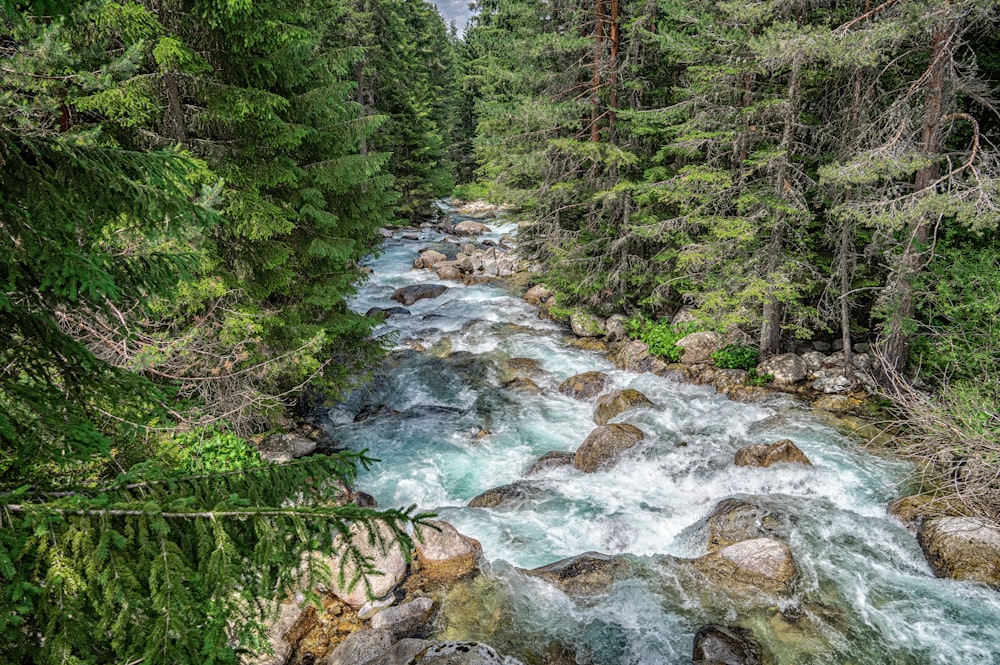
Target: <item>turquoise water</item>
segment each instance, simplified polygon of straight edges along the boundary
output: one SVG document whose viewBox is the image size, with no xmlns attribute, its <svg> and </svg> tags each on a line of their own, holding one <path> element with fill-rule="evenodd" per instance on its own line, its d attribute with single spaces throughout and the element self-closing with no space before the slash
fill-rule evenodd
<svg viewBox="0 0 1000 665">
<path fill-rule="evenodd" d="M 448 281 L 449 290 L 436 299 L 417 301 L 409 316 L 392 317 L 376 334 L 394 334 L 399 351 L 373 381 L 344 404 L 326 411 L 321 423 L 342 446 L 367 450 L 382 461 L 360 477 L 357 487 L 375 496 L 382 507 L 416 505 L 437 514 L 483 544 L 488 573 L 472 593 L 497 611 L 492 620 L 456 619 L 453 636 L 487 639 L 526 661 L 541 662 L 555 644 L 579 663 L 690 663 L 693 632 L 712 621 L 749 626 L 778 663 L 1000 663 L 1000 595 L 980 585 L 934 578 L 912 535 L 885 512 L 909 470 L 905 465 L 870 454 L 787 398 L 754 405 L 731 402 L 709 389 L 619 370 L 601 356 L 569 346 L 572 339 L 562 326 L 538 318 L 536 309 L 496 285 L 465 286 Z M 589 551 L 634 555 L 638 563 L 654 568 L 658 554 L 692 558 L 706 553 L 701 522 L 721 499 L 750 497 L 788 520 L 787 537 L 802 575 L 792 599 L 761 603 L 686 585 L 666 572 L 616 583 L 597 599 L 576 599 L 518 571 Z M 492 509 L 467 508 L 468 500 L 490 488 L 519 481 L 538 456 L 552 450 L 573 451 L 593 428 L 593 404 L 564 397 L 555 388 L 568 376 L 591 369 L 607 372 L 615 388 L 638 388 L 657 406 L 619 417 L 643 429 L 646 439 L 612 470 L 586 475 L 564 466 L 533 476 L 531 496 L 517 506 Z M 357 311 L 398 305 L 388 298 L 401 285 L 439 282 L 433 272 L 409 268 L 418 250 L 441 237 L 427 230 L 420 241 L 389 239 L 381 256 L 367 260 L 374 273 L 351 304 Z M 783 466 L 764 469 L 737 467 L 731 463 L 739 446 L 790 437 L 813 462 L 814 467 Z M 545 393 L 533 395 L 501 389 L 501 361 L 517 357 L 534 358 L 542 369 L 533 378 Z M 363 422 L 352 422 L 361 407 L 382 405 L 391 409 Z M 496 240 L 515 229 L 507 224 L 486 237 Z M 414 342 L 429 350 L 411 351 Z"/>
</svg>

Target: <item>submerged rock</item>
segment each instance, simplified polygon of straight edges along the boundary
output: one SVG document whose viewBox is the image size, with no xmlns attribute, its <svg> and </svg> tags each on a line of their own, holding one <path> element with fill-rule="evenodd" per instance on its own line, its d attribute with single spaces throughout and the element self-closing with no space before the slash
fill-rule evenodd
<svg viewBox="0 0 1000 665">
<path fill-rule="evenodd" d="M 479 541 L 459 533 L 450 523 L 439 520 L 429 520 L 426 526 L 418 526 L 415 541 L 416 556 L 421 566 L 421 572 L 424 577 L 434 580 L 453 580 L 468 574 L 477 569 L 479 557 L 483 551 Z"/>
<path fill-rule="evenodd" d="M 530 576 L 542 578 L 551 582 L 567 593 L 585 595 L 605 592 L 614 582 L 634 577 L 635 567 L 631 561 L 620 555 L 608 555 L 596 552 L 588 552 L 524 572 Z"/>
<path fill-rule="evenodd" d="M 984 583 L 1000 591 L 1000 529 L 996 524 L 980 519 L 965 517 L 939 517 L 925 520 L 918 529 L 917 535 L 918 541 L 936 576 Z"/>
<path fill-rule="evenodd" d="M 507 358 L 500 361 L 497 371 L 499 381 L 504 384 L 518 378 L 531 378 L 543 374 L 541 367 L 541 363 L 537 360 L 531 358 L 521 357 Z"/>
<path fill-rule="evenodd" d="M 738 542 L 689 562 L 692 566 L 720 585 L 732 588 L 739 585 L 747 585 L 768 593 L 787 594 L 798 576 L 798 570 L 790 548 L 783 542 L 770 538 L 758 538 Z"/>
<path fill-rule="evenodd" d="M 448 288 L 447 286 L 438 284 L 417 284 L 399 288 L 390 297 L 406 306 L 410 306 L 421 299 L 431 299 L 436 298 L 443 294 Z"/>
<path fill-rule="evenodd" d="M 738 542 L 764 537 L 773 537 L 783 530 L 781 521 L 769 511 L 745 500 L 730 498 L 718 503 L 711 514 L 706 518 L 707 540 L 707 548 L 709 552 L 717 551 Z"/>
<path fill-rule="evenodd" d="M 597 427 L 581 444 L 574 457 L 574 468 L 586 473 L 592 473 L 612 466 L 618 462 L 624 452 L 637 444 L 644 436 L 642 430 L 630 424 L 618 423 Z"/>
<path fill-rule="evenodd" d="M 694 665 L 761 665 L 762 661 L 760 646 L 751 631 L 743 628 L 710 624 L 700 628 L 695 635 L 692 658 Z"/>
<path fill-rule="evenodd" d="M 539 492 L 537 485 L 520 481 L 514 483 L 490 489 L 475 497 L 469 501 L 468 506 L 480 508 L 515 507 L 537 496 Z"/>
<path fill-rule="evenodd" d="M 704 331 L 689 334 L 677 341 L 676 345 L 685 350 L 680 360 L 682 364 L 696 364 L 710 362 L 712 354 L 722 348 L 725 343 L 725 337 L 718 332 Z"/>
<path fill-rule="evenodd" d="M 601 397 L 596 406 L 593 417 L 596 424 L 605 425 L 613 418 L 627 411 L 639 408 L 646 408 L 656 406 L 642 393 L 633 389 L 625 389 L 615 391 Z"/>
<path fill-rule="evenodd" d="M 751 445 L 737 450 L 734 462 L 738 466 L 768 467 L 777 463 L 793 463 L 811 466 L 811 462 L 801 450 L 789 439 L 783 439 L 770 444 L 764 443 Z"/>
<path fill-rule="evenodd" d="M 531 476 L 550 469 L 573 464 L 575 454 L 571 452 L 559 451 L 549 451 L 537 459 L 524 475 Z"/>
<path fill-rule="evenodd" d="M 561 393 L 576 399 L 592 399 L 604 391 L 607 386 L 609 379 L 608 375 L 597 371 L 592 371 L 575 375 L 565 380 L 558 388 Z"/>
</svg>

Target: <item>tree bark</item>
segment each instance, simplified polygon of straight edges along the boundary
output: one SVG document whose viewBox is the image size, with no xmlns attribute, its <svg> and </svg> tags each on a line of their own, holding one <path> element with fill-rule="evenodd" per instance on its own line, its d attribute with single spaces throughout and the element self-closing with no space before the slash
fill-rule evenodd
<svg viewBox="0 0 1000 665">
<path fill-rule="evenodd" d="M 603 58 L 603 47 L 605 39 L 605 19 L 604 0 L 595 0 L 594 56 L 592 68 L 592 110 L 590 128 L 590 142 L 599 142 L 601 137 L 600 125 L 601 111 L 601 105 L 599 97 L 601 86 L 601 66 Z"/>
</svg>

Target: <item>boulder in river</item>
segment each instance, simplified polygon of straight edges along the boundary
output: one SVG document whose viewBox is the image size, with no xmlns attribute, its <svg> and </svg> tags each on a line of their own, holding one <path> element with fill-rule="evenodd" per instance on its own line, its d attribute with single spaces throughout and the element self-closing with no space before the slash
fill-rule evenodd
<svg viewBox="0 0 1000 665">
<path fill-rule="evenodd" d="M 939 517 L 925 520 L 918 529 L 917 536 L 919 544 L 936 575 L 953 579 L 980 582 L 1000 591 L 1000 529 L 996 524 L 980 519 L 965 517 Z"/>
<path fill-rule="evenodd" d="M 533 498 L 539 494 L 539 489 L 537 485 L 520 481 L 487 490 L 469 501 L 468 506 L 478 508 L 515 507 Z"/>
<path fill-rule="evenodd" d="M 391 298 L 406 306 L 410 306 L 421 299 L 431 299 L 436 298 L 443 294 L 448 288 L 447 286 L 438 284 L 417 284 L 399 288 L 392 294 Z"/>
<path fill-rule="evenodd" d="M 396 640 L 390 632 L 385 630 L 364 629 L 352 633 L 332 651 L 327 661 L 327 665 L 362 665 L 379 656 L 391 648 Z"/>
<path fill-rule="evenodd" d="M 588 312 L 576 308 L 571 314 L 570 319 L 570 323 L 573 333 L 578 337 L 603 337 L 606 333 L 604 322 L 602 319 Z"/>
<path fill-rule="evenodd" d="M 790 463 L 811 466 L 811 462 L 803 452 L 789 439 L 783 439 L 776 442 L 755 444 L 741 448 L 735 454 L 735 465 L 740 466 L 767 467 L 777 463 Z"/>
<path fill-rule="evenodd" d="M 373 307 L 366 311 L 365 316 L 371 317 L 380 314 L 380 313 L 387 319 L 393 316 L 410 315 L 410 311 L 403 307 L 396 306 L 388 308 Z"/>
<path fill-rule="evenodd" d="M 694 665 L 761 665 L 763 661 L 760 646 L 751 631 L 744 628 L 710 624 L 700 628 L 695 635 L 692 658 Z"/>
<path fill-rule="evenodd" d="M 544 284 L 538 284 L 533 286 L 525 293 L 524 298 L 531 305 L 539 306 L 547 302 L 552 297 L 552 293 L 546 288 Z"/>
<path fill-rule="evenodd" d="M 463 281 L 463 275 L 460 269 L 452 262 L 440 263 L 435 267 L 435 271 L 439 279 L 451 281 Z"/>
<path fill-rule="evenodd" d="M 502 656 L 494 649 L 486 644 L 475 642 L 440 642 L 432 645 L 416 655 L 410 660 L 408 665 L 522 665 L 519 661 L 509 656 Z"/>
<path fill-rule="evenodd" d="M 764 537 L 773 537 L 784 532 L 782 521 L 771 512 L 746 500 L 728 498 L 718 503 L 705 522 L 707 533 L 707 548 L 709 552 L 717 551 L 737 542 Z"/>
<path fill-rule="evenodd" d="M 491 231 L 490 227 L 482 223 L 474 221 L 467 220 L 455 225 L 454 230 L 455 234 L 461 236 L 477 236 L 486 233 L 490 233 Z"/>
<path fill-rule="evenodd" d="M 528 393 L 537 395 L 542 393 L 543 391 L 532 379 L 525 377 L 516 377 L 503 384 L 503 388 L 509 390 Z"/>
<path fill-rule="evenodd" d="M 576 399 L 591 399 L 597 396 L 604 391 L 607 386 L 609 378 L 608 375 L 597 371 L 592 371 L 575 375 L 565 380 L 558 388 L 561 393 Z"/>
<path fill-rule="evenodd" d="M 759 364 L 756 369 L 758 377 L 768 374 L 773 375 L 775 384 L 782 385 L 790 385 L 805 379 L 808 374 L 807 365 L 801 357 L 793 353 L 786 353 L 770 357 Z"/>
<path fill-rule="evenodd" d="M 614 391 L 601 397 L 596 405 L 593 418 L 595 423 L 599 425 L 606 425 L 610 420 L 627 411 L 639 408 L 647 408 L 656 406 L 642 393 L 633 389 L 623 389 Z"/>
<path fill-rule="evenodd" d="M 435 642 L 414 638 L 405 638 L 394 643 L 391 647 L 374 658 L 366 662 L 365 665 L 408 665 L 412 663 L 412 659 L 422 652 L 426 651 Z"/>
<path fill-rule="evenodd" d="M 450 523 L 439 520 L 428 520 L 425 526 L 418 527 L 415 542 L 416 555 L 421 567 L 421 573 L 425 578 L 437 580 L 450 580 L 457 579 L 475 570 L 478 564 L 478 559 L 482 551 L 482 546 L 477 540 L 459 533 Z"/>
<path fill-rule="evenodd" d="M 605 592 L 614 582 L 631 578 L 635 572 L 634 563 L 622 555 L 608 555 L 596 552 L 588 552 L 537 568 L 524 571 L 527 575 L 548 580 L 564 591 L 571 594 L 587 595 Z"/>
<path fill-rule="evenodd" d="M 367 559 L 378 574 L 362 576 L 352 557 L 347 557 L 348 541 L 339 535 L 333 546 L 334 555 L 326 557 L 324 563 L 331 572 L 329 591 L 352 607 L 358 608 L 371 598 L 382 598 L 402 581 L 407 571 L 407 559 L 389 527 L 380 521 L 372 525 L 372 533 L 363 523 L 355 523 L 350 530 L 350 543 Z M 343 558 L 343 583 L 340 575 Z"/>
<path fill-rule="evenodd" d="M 680 360 L 681 363 L 689 365 L 709 362 L 713 353 L 722 348 L 725 343 L 725 338 L 721 333 L 710 331 L 703 331 L 688 334 L 676 342 L 676 346 L 683 348 L 684 352 Z"/>
<path fill-rule="evenodd" d="M 530 476 L 558 467 L 572 465 L 574 460 L 575 454 L 571 452 L 561 451 L 549 451 L 538 458 L 528 470 L 525 475 Z"/>
<path fill-rule="evenodd" d="M 429 269 L 434 269 L 435 265 L 448 260 L 447 255 L 438 251 L 432 249 L 428 249 L 421 252 L 419 257 L 422 263 L 422 267 Z"/>
<path fill-rule="evenodd" d="M 433 617 L 435 604 L 431 598 L 420 597 L 410 601 L 384 610 L 375 615 L 371 621 L 371 629 L 376 630 L 384 630 L 390 632 L 396 639 L 407 637 L 417 636 L 424 632 Z"/>
<path fill-rule="evenodd" d="M 619 461 L 623 453 L 637 444 L 644 436 L 642 430 L 630 424 L 618 423 L 597 427 L 581 444 L 574 457 L 574 466 L 577 470 L 587 473 L 591 473 L 611 467 Z"/>
<path fill-rule="evenodd" d="M 720 585 L 730 587 L 745 585 L 768 593 L 787 594 L 798 576 L 798 570 L 790 548 L 784 542 L 771 538 L 758 538 L 738 542 L 689 562 L 692 566 Z"/>
</svg>

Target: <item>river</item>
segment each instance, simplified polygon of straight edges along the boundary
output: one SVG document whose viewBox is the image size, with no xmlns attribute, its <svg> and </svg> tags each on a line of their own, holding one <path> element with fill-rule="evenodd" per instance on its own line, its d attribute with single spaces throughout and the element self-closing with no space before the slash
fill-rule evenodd
<svg viewBox="0 0 1000 665">
<path fill-rule="evenodd" d="M 885 512 L 910 470 L 900 462 L 871 454 L 800 404 L 782 396 L 758 405 L 731 402 L 711 389 L 618 369 L 602 355 L 570 346 L 574 338 L 565 327 L 544 319 L 515 293 L 495 284 L 468 286 L 449 281 L 445 294 L 410 305 L 410 316 L 392 316 L 375 334 L 394 336 L 397 351 L 370 383 L 346 402 L 323 412 L 320 423 L 341 446 L 367 450 L 382 461 L 360 476 L 356 486 L 374 496 L 381 507 L 418 505 L 483 543 L 485 575 L 455 594 L 441 637 L 481 639 L 526 662 L 561 660 L 606 664 L 690 664 L 692 637 L 701 624 L 716 622 L 751 628 L 776 663 L 914 663 L 969 664 L 1000 663 L 1000 595 L 981 585 L 934 578 L 913 536 Z M 801 575 L 792 598 L 764 603 L 734 599 L 713 589 L 691 588 L 672 576 L 642 576 L 617 582 L 596 598 L 571 598 L 546 582 L 518 572 L 588 551 L 630 555 L 642 564 L 662 555 L 692 558 L 706 554 L 703 521 L 721 499 L 748 498 L 781 518 L 782 539 L 791 546 Z M 488 489 L 523 479 L 525 472 L 543 452 L 575 450 L 593 428 L 593 403 L 565 397 L 556 388 L 569 376 L 592 369 L 608 373 L 614 387 L 639 389 L 657 405 L 618 417 L 642 429 L 646 437 L 634 453 L 609 471 L 584 474 L 564 465 L 533 477 L 530 491 L 515 507 L 467 508 L 468 500 Z M 389 298 L 398 286 L 440 282 L 432 271 L 410 269 L 417 252 L 443 236 L 423 229 L 420 240 L 388 239 L 381 255 L 365 261 L 374 272 L 350 304 L 357 311 L 398 305 Z M 765 469 L 734 466 L 733 455 L 740 446 L 791 438 L 814 466 L 780 465 Z M 544 392 L 538 395 L 501 388 L 506 358 L 534 358 L 539 368 L 532 378 Z M 483 237 L 497 241 L 517 228 L 506 222 Z M 372 417 L 354 420 L 364 407 Z"/>
</svg>

